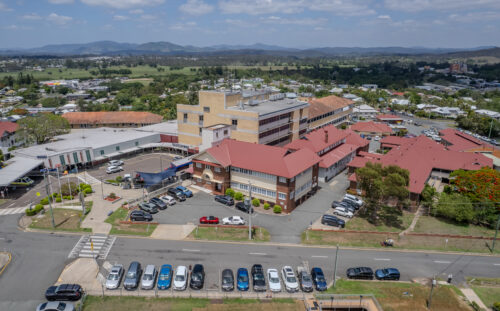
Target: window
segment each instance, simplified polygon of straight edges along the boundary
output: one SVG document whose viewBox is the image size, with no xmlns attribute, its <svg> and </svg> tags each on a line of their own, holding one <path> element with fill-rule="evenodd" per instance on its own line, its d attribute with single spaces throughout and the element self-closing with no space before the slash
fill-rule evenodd
<svg viewBox="0 0 500 311">
<path fill-rule="evenodd" d="M 138 146 L 139 144 L 139 142 L 137 140 L 135 143 L 135 146 Z"/>
<path fill-rule="evenodd" d="M 216 138 L 219 138 L 219 134 L 220 133 L 216 132 Z"/>
<path fill-rule="evenodd" d="M 202 168 L 202 164 L 198 162 L 196 164 L 197 169 L 198 168 Z"/>
<path fill-rule="evenodd" d="M 63 155 L 61 155 L 59 156 L 60 162 L 61 165 L 65 165 L 66 164 L 65 159 Z"/>
<path fill-rule="evenodd" d="M 91 157 L 90 152 L 91 151 L 87 150 L 86 151 L 87 162 L 91 162 Z"/>
<path fill-rule="evenodd" d="M 186 113 L 184 113 L 183 116 L 183 122 L 186 123 L 188 118 L 188 114 Z"/>
<path fill-rule="evenodd" d="M 286 198 L 286 194 L 284 193 L 279 192 L 278 195 L 279 199 L 281 200 L 285 200 Z"/>
<path fill-rule="evenodd" d="M 76 152 L 74 152 L 73 155 L 74 161 L 75 163 L 79 163 L 78 156 Z"/>
<path fill-rule="evenodd" d="M 199 136 L 202 136 L 202 128 L 199 128 Z"/>
<path fill-rule="evenodd" d="M 234 119 L 232 121 L 232 125 L 235 126 L 239 125 L 238 124 L 238 120 Z"/>
<path fill-rule="evenodd" d="M 287 179 L 283 177 L 279 177 L 279 182 L 282 183 L 286 183 L 287 181 Z"/>
<path fill-rule="evenodd" d="M 210 111 L 210 107 L 203 107 L 203 111 L 209 113 Z"/>
<path fill-rule="evenodd" d="M 100 155 L 104 155 L 104 153 L 105 155 L 104 150 L 100 150 Z"/>
<path fill-rule="evenodd" d="M 213 167 L 209 165 L 205 165 L 205 169 L 207 169 L 211 170 L 212 168 Z"/>
<path fill-rule="evenodd" d="M 294 197 L 295 191 L 291 191 L 293 192 L 290 192 L 290 199 L 293 199 Z"/>
<path fill-rule="evenodd" d="M 117 146 L 115 147 L 116 151 L 120 151 L 120 146 Z"/>
<path fill-rule="evenodd" d="M 228 134 L 228 130 L 226 130 L 228 129 L 224 130 L 224 135 L 227 135 Z"/>
<path fill-rule="evenodd" d="M 215 167 L 214 170 L 216 172 L 221 172 L 221 169 L 219 167 Z"/>
<path fill-rule="evenodd" d="M 202 116 L 201 114 L 199 117 L 199 122 L 203 122 L 204 118 L 203 114 Z"/>
</svg>

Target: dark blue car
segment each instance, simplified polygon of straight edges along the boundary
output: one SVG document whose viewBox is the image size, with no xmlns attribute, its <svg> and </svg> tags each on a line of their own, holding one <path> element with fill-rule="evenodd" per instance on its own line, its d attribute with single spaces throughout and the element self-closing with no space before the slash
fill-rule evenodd
<svg viewBox="0 0 500 311">
<path fill-rule="evenodd" d="M 376 279 L 381 280 L 399 280 L 400 278 L 400 273 L 398 269 L 394 268 L 385 268 L 383 269 L 377 269 L 375 273 L 375 275 Z"/>
<path fill-rule="evenodd" d="M 157 288 L 160 290 L 165 290 L 169 289 L 171 285 L 172 273 L 173 269 L 171 265 L 167 264 L 161 266 L 160 272 L 158 277 Z"/>
<path fill-rule="evenodd" d="M 245 268 L 239 268 L 237 272 L 237 289 L 241 291 L 247 291 L 249 288 L 249 274 L 247 269 Z"/>
<path fill-rule="evenodd" d="M 181 191 L 186 197 L 192 197 L 193 195 L 192 191 L 183 186 L 177 186 L 176 189 Z"/>
<path fill-rule="evenodd" d="M 321 268 L 317 267 L 313 267 L 311 271 L 311 275 L 312 279 L 317 291 L 326 291 L 327 289 L 327 285 L 325 277 L 323 272 Z"/>
</svg>

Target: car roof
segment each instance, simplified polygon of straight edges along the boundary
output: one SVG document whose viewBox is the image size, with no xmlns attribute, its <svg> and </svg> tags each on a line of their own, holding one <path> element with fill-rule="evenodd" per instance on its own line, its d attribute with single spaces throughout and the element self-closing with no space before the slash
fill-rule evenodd
<svg viewBox="0 0 500 311">
<path fill-rule="evenodd" d="M 222 275 L 225 276 L 233 276 L 233 271 L 230 269 L 225 269 L 222 271 Z"/>
<path fill-rule="evenodd" d="M 195 264 L 192 271 L 193 273 L 196 272 L 200 272 L 204 270 L 203 265 L 199 264 Z"/>
<path fill-rule="evenodd" d="M 276 274 L 277 276 L 278 272 L 276 269 L 272 268 L 271 268 L 267 270 L 268 274 L 272 274 L 272 275 Z"/>
<path fill-rule="evenodd" d="M 238 274 L 248 274 L 248 270 L 245 268 L 239 268 L 238 270 Z"/>
<path fill-rule="evenodd" d="M 313 267 L 312 271 L 313 271 L 318 274 L 319 273 L 321 273 L 322 275 L 323 272 L 321 268 L 317 267 Z"/>
<path fill-rule="evenodd" d="M 155 269 L 155 266 L 153 265 L 147 265 L 145 269 L 145 272 L 143 273 L 148 274 L 152 274 Z"/>
<path fill-rule="evenodd" d="M 111 273 L 116 273 L 120 271 L 122 268 L 123 270 L 123 265 L 119 264 L 120 265 L 114 265 L 111 269 Z"/>
<path fill-rule="evenodd" d="M 186 266 L 178 266 L 176 270 L 176 274 L 179 273 L 180 273 L 184 274 L 187 269 Z"/>
</svg>

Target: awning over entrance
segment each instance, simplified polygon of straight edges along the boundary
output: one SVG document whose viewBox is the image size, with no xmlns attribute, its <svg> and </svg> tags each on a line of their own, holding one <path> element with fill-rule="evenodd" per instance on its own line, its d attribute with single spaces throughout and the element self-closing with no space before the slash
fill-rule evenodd
<svg viewBox="0 0 500 311">
<path fill-rule="evenodd" d="M 17 156 L 3 164 L 6 166 L 0 169 L 0 186 L 7 186 L 19 178 L 24 176 L 37 167 L 44 163 L 42 159 L 36 159 L 28 158 L 20 156 Z"/>
</svg>

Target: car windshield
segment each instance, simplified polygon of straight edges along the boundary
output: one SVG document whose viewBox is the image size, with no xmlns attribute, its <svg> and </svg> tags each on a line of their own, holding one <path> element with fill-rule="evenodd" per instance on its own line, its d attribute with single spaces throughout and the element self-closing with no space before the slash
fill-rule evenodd
<svg viewBox="0 0 500 311">
<path fill-rule="evenodd" d="M 382 270 L 383 274 L 389 274 L 389 271 L 386 269 L 384 269 Z"/>
<path fill-rule="evenodd" d="M 325 280 L 323 276 L 318 276 L 317 279 L 318 282 L 325 282 Z"/>
<path fill-rule="evenodd" d="M 270 280 L 270 282 L 275 283 L 279 283 L 279 279 L 276 277 L 272 277 L 268 280 Z"/>
<path fill-rule="evenodd" d="M 150 274 L 144 274 L 143 279 L 143 280 L 147 280 L 146 281 L 152 280 L 153 276 Z"/>
<path fill-rule="evenodd" d="M 201 278 L 200 274 L 199 274 L 195 273 L 197 274 L 192 274 L 192 280 L 197 281 L 199 281 Z"/>
<path fill-rule="evenodd" d="M 57 310 L 64 311 L 66 308 L 66 303 L 60 302 L 59 303 L 57 307 Z"/>
<path fill-rule="evenodd" d="M 118 280 L 118 274 L 112 273 L 113 274 L 109 274 L 108 279 L 109 280 Z"/>
<path fill-rule="evenodd" d="M 311 279 L 309 275 L 304 275 L 302 278 L 303 281 L 306 282 L 311 282 Z"/>
<path fill-rule="evenodd" d="M 130 272 L 127 273 L 127 278 L 135 278 L 136 275 L 135 272 L 130 271 Z"/>
<path fill-rule="evenodd" d="M 228 277 L 226 277 L 223 279 L 223 283 L 226 284 L 232 283 L 232 278 Z"/>
<path fill-rule="evenodd" d="M 248 277 L 246 275 L 242 275 L 238 277 L 238 281 L 241 282 L 248 282 Z"/>
<path fill-rule="evenodd" d="M 255 274 L 254 279 L 257 280 L 263 280 L 264 278 L 265 277 L 261 274 Z"/>
<path fill-rule="evenodd" d="M 161 274 L 159 278 L 159 279 L 163 281 L 168 280 L 170 279 L 170 275 L 168 274 Z"/>
<path fill-rule="evenodd" d="M 180 282 L 185 280 L 185 279 L 184 275 L 176 275 L 175 280 L 175 281 L 179 281 Z"/>
<path fill-rule="evenodd" d="M 287 277 L 286 279 L 288 283 L 295 283 L 296 281 L 295 277 Z"/>
</svg>

